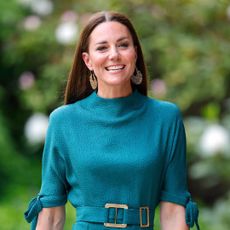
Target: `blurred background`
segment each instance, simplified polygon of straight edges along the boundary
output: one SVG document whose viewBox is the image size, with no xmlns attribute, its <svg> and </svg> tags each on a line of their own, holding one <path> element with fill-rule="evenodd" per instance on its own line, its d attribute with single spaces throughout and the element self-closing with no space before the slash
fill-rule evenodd
<svg viewBox="0 0 230 230">
<path fill-rule="evenodd" d="M 202 230 L 230 230 L 230 103 L 230 0 L 112 0 L 108 1 L 96 0 L 92 1 L 82 0 L 9 0 L 0 2 L 0 153 L 0 225 L 2 230 L 29 230 L 29 225 L 23 220 L 23 213 L 27 208 L 29 200 L 38 193 L 40 185 L 41 159 L 43 146 L 49 115 L 52 110 L 63 103 L 63 96 L 64 88 L 72 62 L 75 48 L 82 27 L 93 12 L 104 10 L 114 10 L 122 12 L 128 15 L 133 23 L 139 35 L 148 69 L 149 81 L 149 96 L 174 102 L 180 107 L 184 117 L 187 136 L 188 158 L 189 186 L 194 199 L 200 204 L 200 224 Z M 67 208 L 67 221 L 65 229 L 70 229 L 74 221 L 75 212 L 68 203 Z M 158 219 L 155 226 L 159 226 Z"/>
</svg>

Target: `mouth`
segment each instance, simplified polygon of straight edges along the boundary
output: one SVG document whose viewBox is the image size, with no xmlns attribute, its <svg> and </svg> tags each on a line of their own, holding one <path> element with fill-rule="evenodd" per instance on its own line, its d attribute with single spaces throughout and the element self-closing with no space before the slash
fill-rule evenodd
<svg viewBox="0 0 230 230">
<path fill-rule="evenodd" d="M 106 69 L 106 70 L 110 72 L 117 72 L 123 70 L 125 67 L 125 65 L 112 65 L 104 68 Z"/>
</svg>

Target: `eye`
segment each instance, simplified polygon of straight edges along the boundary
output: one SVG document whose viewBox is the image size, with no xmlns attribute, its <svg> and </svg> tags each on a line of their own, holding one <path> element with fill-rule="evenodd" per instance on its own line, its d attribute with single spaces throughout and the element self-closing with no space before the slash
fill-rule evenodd
<svg viewBox="0 0 230 230">
<path fill-rule="evenodd" d="M 98 46 L 96 49 L 96 50 L 101 51 L 103 51 L 107 49 L 107 47 L 105 46 Z"/>
<path fill-rule="evenodd" d="M 119 47 L 127 48 L 129 45 L 129 43 L 128 42 L 124 42 L 120 44 L 119 43 Z"/>
</svg>

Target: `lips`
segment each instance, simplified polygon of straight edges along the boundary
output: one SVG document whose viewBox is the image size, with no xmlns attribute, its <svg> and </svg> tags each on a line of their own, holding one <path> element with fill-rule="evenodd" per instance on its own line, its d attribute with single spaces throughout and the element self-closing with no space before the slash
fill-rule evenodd
<svg viewBox="0 0 230 230">
<path fill-rule="evenodd" d="M 119 71 L 124 69 L 125 67 L 125 65 L 112 65 L 104 68 L 106 69 L 106 70 L 111 72 L 115 71 Z"/>
</svg>

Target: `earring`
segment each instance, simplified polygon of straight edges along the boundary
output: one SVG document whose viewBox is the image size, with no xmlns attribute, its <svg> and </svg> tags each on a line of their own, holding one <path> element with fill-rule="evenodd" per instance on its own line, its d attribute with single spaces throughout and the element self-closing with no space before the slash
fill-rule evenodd
<svg viewBox="0 0 230 230">
<path fill-rule="evenodd" d="M 142 76 L 141 70 L 140 72 L 137 68 L 137 66 L 135 70 L 136 74 L 133 74 L 131 78 L 131 81 L 136 85 L 137 85 L 141 84 L 143 79 L 143 74 Z"/>
<path fill-rule="evenodd" d="M 91 71 L 91 73 L 89 77 L 90 84 L 93 90 L 95 90 L 97 87 L 97 80 L 95 75 L 93 71 Z"/>
</svg>

